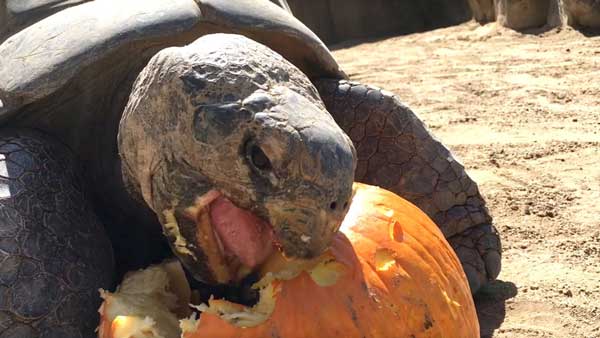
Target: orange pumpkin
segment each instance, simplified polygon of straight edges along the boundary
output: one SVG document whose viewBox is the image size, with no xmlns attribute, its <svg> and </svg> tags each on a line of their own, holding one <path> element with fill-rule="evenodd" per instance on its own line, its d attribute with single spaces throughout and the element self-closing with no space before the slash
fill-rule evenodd
<svg viewBox="0 0 600 338">
<path fill-rule="evenodd" d="M 279 256 L 272 257 L 262 269 L 263 279 L 255 285 L 260 291 L 261 297 L 259 303 L 250 308 L 223 300 L 212 300 L 198 308 L 202 313 L 199 319 L 185 319 L 181 321 L 182 338 L 208 338 L 230 337 L 251 338 L 278 337 L 288 338 L 313 337 L 382 337 L 479 337 L 478 321 L 468 284 L 458 259 L 435 224 L 419 209 L 405 200 L 386 190 L 356 183 L 352 204 L 341 228 L 330 249 L 318 259 L 308 262 L 287 261 Z M 121 290 L 116 294 L 104 293 L 105 303 L 101 309 L 102 321 L 100 331 L 100 338 L 122 338 L 179 337 L 174 330 L 166 332 L 167 321 L 172 327 L 176 312 L 181 316 L 181 306 L 187 299 L 168 307 L 173 317 L 168 320 L 153 312 L 156 306 L 137 306 L 137 310 L 131 310 L 132 298 L 141 304 L 140 297 L 127 297 L 127 290 Z M 163 294 L 177 294 L 181 298 L 189 298 L 189 290 L 182 290 L 180 278 L 175 278 L 176 282 L 165 282 L 160 292 L 146 292 L 150 299 L 166 298 Z"/>
</svg>

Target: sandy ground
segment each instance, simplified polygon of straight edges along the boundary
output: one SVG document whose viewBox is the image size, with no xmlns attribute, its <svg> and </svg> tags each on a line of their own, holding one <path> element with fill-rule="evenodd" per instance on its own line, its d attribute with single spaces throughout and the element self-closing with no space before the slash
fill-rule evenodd
<svg viewBox="0 0 600 338">
<path fill-rule="evenodd" d="M 394 92 L 420 115 L 434 134 L 453 150 L 479 184 L 503 239 L 503 269 L 498 281 L 476 297 L 483 337 L 600 337 L 600 36 L 590 37 L 571 29 L 547 32 L 540 35 L 521 34 L 491 25 L 481 27 L 473 22 L 459 26 L 418 34 L 359 44 L 351 47 L 336 46 L 334 54 L 352 79 L 379 86 Z"/>
</svg>

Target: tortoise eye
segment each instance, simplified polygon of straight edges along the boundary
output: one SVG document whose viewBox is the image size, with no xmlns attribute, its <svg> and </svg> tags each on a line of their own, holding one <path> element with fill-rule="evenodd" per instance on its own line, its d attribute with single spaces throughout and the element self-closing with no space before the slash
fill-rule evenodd
<svg viewBox="0 0 600 338">
<path fill-rule="evenodd" d="M 247 156 L 251 165 L 255 168 L 260 171 L 269 171 L 272 169 L 272 165 L 269 159 L 261 148 L 253 142 L 249 142 L 247 146 Z"/>
</svg>

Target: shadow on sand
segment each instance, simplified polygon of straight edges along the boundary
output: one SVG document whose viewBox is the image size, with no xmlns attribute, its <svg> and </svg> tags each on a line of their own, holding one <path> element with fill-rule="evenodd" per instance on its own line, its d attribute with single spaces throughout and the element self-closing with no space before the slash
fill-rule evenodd
<svg viewBox="0 0 600 338">
<path fill-rule="evenodd" d="M 399 33 L 397 34 L 393 34 L 385 35 L 374 37 L 369 37 L 350 39 L 344 41 L 338 42 L 331 44 L 326 45 L 332 52 L 337 50 L 350 48 L 361 44 L 368 43 L 374 43 L 372 42 L 382 41 L 387 39 L 407 35 L 414 33 L 407 33 L 403 34 Z"/>
<path fill-rule="evenodd" d="M 519 31 L 523 34 L 532 35 L 541 35 L 547 32 L 557 30 L 559 31 L 566 28 L 559 28 L 547 26 L 526 29 Z M 600 28 L 595 28 L 585 27 L 577 25 L 572 25 L 567 28 L 573 29 L 578 31 L 582 34 L 587 37 L 595 37 L 600 35 Z"/>
<path fill-rule="evenodd" d="M 590 37 L 595 37 L 600 36 L 600 28 L 579 27 L 578 27 L 575 28 L 585 36 L 589 38 Z"/>
<path fill-rule="evenodd" d="M 516 296 L 518 292 L 516 285 L 511 282 L 497 280 L 481 289 L 474 298 L 480 325 L 481 338 L 493 338 L 495 330 L 499 328 L 503 322 L 506 314 L 506 302 L 507 300 Z"/>
</svg>

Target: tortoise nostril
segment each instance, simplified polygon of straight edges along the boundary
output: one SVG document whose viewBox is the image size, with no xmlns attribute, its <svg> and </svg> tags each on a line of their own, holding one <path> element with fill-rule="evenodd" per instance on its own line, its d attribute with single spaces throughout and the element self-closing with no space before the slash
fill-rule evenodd
<svg viewBox="0 0 600 338">
<path fill-rule="evenodd" d="M 336 201 L 332 201 L 329 206 L 330 210 L 335 211 L 337 208 L 338 210 L 338 203 Z M 347 201 L 345 202 L 344 202 L 341 209 L 342 211 L 347 210 L 347 209 L 349 206 L 349 202 Z"/>
</svg>

